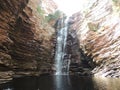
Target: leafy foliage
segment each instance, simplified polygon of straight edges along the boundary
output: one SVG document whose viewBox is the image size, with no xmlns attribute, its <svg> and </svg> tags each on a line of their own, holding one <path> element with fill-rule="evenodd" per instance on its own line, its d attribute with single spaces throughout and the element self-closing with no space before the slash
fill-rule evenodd
<svg viewBox="0 0 120 90">
<path fill-rule="evenodd" d="M 39 5 L 37 8 L 38 13 L 42 16 L 44 15 L 44 10 L 42 10 L 42 9 Z"/>
<path fill-rule="evenodd" d="M 48 22 L 52 20 L 56 20 L 62 16 L 65 15 L 64 13 L 58 10 L 54 13 L 52 14 L 48 14 L 50 15 L 46 16 L 46 18 L 45 18 L 47 22 L 48 20 Z"/>
</svg>

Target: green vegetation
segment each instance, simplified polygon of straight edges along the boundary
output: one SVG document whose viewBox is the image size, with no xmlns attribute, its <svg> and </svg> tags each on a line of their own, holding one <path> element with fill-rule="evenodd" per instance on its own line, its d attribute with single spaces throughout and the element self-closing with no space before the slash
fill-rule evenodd
<svg viewBox="0 0 120 90">
<path fill-rule="evenodd" d="M 42 16 L 44 15 L 44 10 L 42 10 L 42 9 L 39 5 L 37 8 L 38 13 Z"/>
<path fill-rule="evenodd" d="M 62 12 L 58 10 L 52 14 L 49 14 L 49 15 L 45 17 L 46 21 L 48 22 L 52 20 L 56 20 L 61 17 L 65 17 L 65 14 Z"/>
<path fill-rule="evenodd" d="M 119 4 L 120 6 L 120 0 L 112 0 L 115 4 L 115 5 L 120 7 Z"/>
<path fill-rule="evenodd" d="M 45 12 L 40 5 L 39 7 L 38 5 L 37 10 L 38 12 L 41 17 L 43 17 L 44 20 L 42 21 L 46 22 L 55 21 L 59 18 L 64 18 L 65 20 L 66 16 L 62 11 L 58 10 L 51 14 L 48 14 L 48 16 L 44 16 L 45 14 Z"/>
<path fill-rule="evenodd" d="M 88 22 L 88 25 L 89 29 L 95 32 L 99 29 L 99 24 L 95 24 L 90 22 L 89 24 Z"/>
<path fill-rule="evenodd" d="M 116 3 L 120 0 L 111 0 Z"/>
</svg>

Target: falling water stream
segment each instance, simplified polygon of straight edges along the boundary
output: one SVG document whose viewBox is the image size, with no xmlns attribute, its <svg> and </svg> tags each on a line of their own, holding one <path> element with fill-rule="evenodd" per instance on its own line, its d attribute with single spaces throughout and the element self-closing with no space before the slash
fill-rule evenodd
<svg viewBox="0 0 120 90">
<path fill-rule="evenodd" d="M 65 59 L 66 51 L 66 43 L 67 37 L 68 27 L 66 23 L 65 27 L 63 24 L 64 27 L 59 30 L 58 29 L 57 36 L 57 42 L 56 46 L 55 59 L 55 63 L 56 71 L 55 75 L 67 75 L 69 72 L 69 65 L 70 61 L 67 59 Z M 61 24 L 61 23 L 57 23 L 60 24 Z M 65 22 L 61 22 L 63 23 Z"/>
</svg>

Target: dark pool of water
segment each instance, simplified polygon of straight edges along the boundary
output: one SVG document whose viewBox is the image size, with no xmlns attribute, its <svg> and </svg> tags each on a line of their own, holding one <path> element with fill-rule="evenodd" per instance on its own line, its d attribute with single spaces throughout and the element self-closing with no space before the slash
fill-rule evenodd
<svg viewBox="0 0 120 90">
<path fill-rule="evenodd" d="M 38 77 L 26 77 L 18 78 L 14 79 L 10 82 L 3 84 L 0 85 L 0 90 L 120 90 L 120 79 L 114 79 L 100 78 L 86 77 L 70 76 L 42 76 Z"/>
</svg>

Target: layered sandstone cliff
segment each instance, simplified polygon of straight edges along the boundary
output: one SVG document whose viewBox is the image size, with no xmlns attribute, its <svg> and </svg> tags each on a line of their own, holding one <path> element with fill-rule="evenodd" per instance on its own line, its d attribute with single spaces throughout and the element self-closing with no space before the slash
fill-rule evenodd
<svg viewBox="0 0 120 90">
<path fill-rule="evenodd" d="M 82 12 L 79 12 L 73 15 L 73 17 L 71 17 L 71 19 L 70 23 L 72 24 L 71 26 L 72 28 L 70 32 L 74 37 L 76 34 L 78 41 L 79 39 L 79 45 L 86 55 L 91 57 L 92 59 L 93 57 L 93 61 L 96 67 L 92 70 L 93 74 L 98 75 L 116 77 L 120 77 L 120 66 L 119 68 L 120 62 L 120 50 L 119 52 L 120 46 L 120 29 L 120 9 L 119 4 L 120 4 L 119 0 L 116 1 L 118 1 L 117 4 L 115 0 L 93 0 L 88 3 L 88 8 Z M 88 63 L 90 62 L 92 61 L 88 61 Z"/>
<path fill-rule="evenodd" d="M 41 0 L 41 6 L 44 11 L 45 15 L 47 15 L 53 13 L 54 13 L 54 12 L 57 8 L 57 7 L 56 3 L 52 0 Z"/>
<path fill-rule="evenodd" d="M 36 74 L 35 71 L 38 74 L 51 72 L 51 63 L 53 63 L 53 59 L 52 50 L 54 45 L 53 44 L 54 29 L 46 23 L 44 22 L 43 17 L 40 16 L 37 10 L 37 8 L 41 1 L 37 0 L 1 0 L 0 3 L 0 79 L 3 78 L 9 78 L 14 75 L 19 74 L 26 74 L 31 75 L 31 74 L 35 75 Z"/>
</svg>

